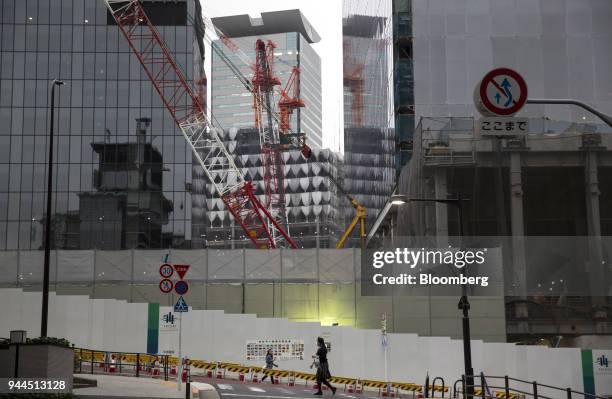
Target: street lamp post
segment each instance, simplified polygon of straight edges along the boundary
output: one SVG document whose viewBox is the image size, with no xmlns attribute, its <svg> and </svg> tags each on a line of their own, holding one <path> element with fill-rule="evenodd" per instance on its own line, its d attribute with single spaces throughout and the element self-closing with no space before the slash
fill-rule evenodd
<svg viewBox="0 0 612 399">
<path fill-rule="evenodd" d="M 469 313 L 470 306 L 467 293 L 467 284 L 462 284 L 462 295 L 458 304 L 458 308 L 462 311 L 462 336 L 464 356 L 464 367 L 466 391 L 466 395 L 467 399 L 472 399 L 474 396 L 474 374 L 472 365 L 471 350 L 471 339 Z M 441 203 L 457 207 L 458 211 L 459 234 L 462 239 L 465 233 L 463 219 L 463 202 L 470 200 L 462 198 L 460 194 L 455 198 L 435 198 L 431 199 L 425 198 L 410 198 L 404 195 L 393 195 L 391 198 L 391 204 L 396 205 L 402 205 L 409 202 L 430 202 Z"/>
<path fill-rule="evenodd" d="M 55 87 L 64 85 L 64 81 L 54 79 L 52 83 L 51 92 L 50 117 L 49 139 L 47 193 L 45 233 L 44 262 L 43 292 L 42 297 L 41 337 L 47 337 L 48 313 L 49 289 L 50 261 L 50 243 L 52 194 L 53 172 L 53 159 L 54 119 Z"/>
<path fill-rule="evenodd" d="M 600 118 L 604 123 L 610 127 L 612 127 L 612 116 L 603 113 L 594 108 L 587 104 L 581 101 L 573 99 L 527 99 L 526 103 L 529 104 L 557 105 L 574 105 L 584 109 L 594 115 Z"/>
</svg>

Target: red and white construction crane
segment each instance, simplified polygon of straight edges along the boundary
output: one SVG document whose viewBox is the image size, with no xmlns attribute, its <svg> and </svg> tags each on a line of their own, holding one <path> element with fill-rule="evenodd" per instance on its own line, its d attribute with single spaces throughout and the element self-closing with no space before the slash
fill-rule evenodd
<svg viewBox="0 0 612 399">
<path fill-rule="evenodd" d="M 290 127 L 290 116 L 294 109 L 305 106 L 299 95 L 299 67 L 294 67 L 284 90 L 278 90 L 280 97 L 279 105 L 280 115 L 274 107 L 274 89 L 282 83 L 274 74 L 274 50 L 277 46 L 271 41 L 257 40 L 255 44 L 256 62 L 251 62 L 247 55 L 223 32 L 218 28 L 214 27 L 210 20 L 203 18 L 202 23 L 210 31 L 215 31 L 223 44 L 247 66 L 253 70 L 253 78 L 246 77 L 234 63 L 205 31 L 198 33 L 210 43 L 213 51 L 226 65 L 253 96 L 254 123 L 259 132 L 264 188 L 264 202 L 267 208 L 280 224 L 285 227 L 287 219 L 286 214 L 284 182 L 284 166 L 282 151 L 299 150 L 306 159 L 311 155 L 311 149 L 305 142 L 305 135 L 301 133 L 293 133 Z M 188 16 L 195 27 L 201 26 L 193 17 Z"/>
<path fill-rule="evenodd" d="M 299 91 L 300 85 L 299 81 L 300 77 L 300 67 L 294 66 L 291 74 L 283 90 L 281 91 L 279 103 L 278 102 L 280 113 L 280 123 L 279 128 L 281 135 L 281 142 L 283 135 L 291 134 L 290 129 L 290 118 L 294 110 L 305 106 L 304 102 L 301 100 Z"/>
<path fill-rule="evenodd" d="M 255 52 L 256 60 L 253 66 L 252 90 L 254 117 L 254 123 L 259 132 L 265 197 L 266 206 L 281 225 L 286 221 L 286 217 L 283 161 L 279 146 L 280 142 L 278 129 L 273 120 L 273 100 L 274 88 L 281 85 L 280 79 L 274 75 L 273 69 L 274 53 L 276 46 L 272 41 L 265 42 L 259 38 L 255 44 Z"/>
<path fill-rule="evenodd" d="M 194 93 L 160 35 L 150 21 L 139 0 L 104 0 L 108 9 L 162 100 L 164 104 L 174 119 L 206 174 L 235 220 L 244 229 L 246 237 L 250 239 L 257 248 L 278 248 L 283 240 L 292 248 L 298 247 L 269 211 L 256 196 L 251 182 L 246 181 L 222 141 L 219 130 L 212 127 L 206 115 L 204 104 Z"/>
</svg>

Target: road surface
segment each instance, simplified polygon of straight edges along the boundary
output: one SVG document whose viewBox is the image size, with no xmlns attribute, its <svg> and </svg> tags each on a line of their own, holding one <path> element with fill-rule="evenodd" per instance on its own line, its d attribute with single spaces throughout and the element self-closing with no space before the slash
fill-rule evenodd
<svg viewBox="0 0 612 399">
<path fill-rule="evenodd" d="M 194 377 L 193 380 L 204 382 L 213 385 L 217 390 L 222 399 L 250 399 L 254 398 L 269 399 L 312 399 L 318 397 L 313 395 L 315 391 L 312 383 L 307 386 L 298 383 L 293 388 L 284 384 L 272 384 L 267 380 L 262 383 L 241 382 L 234 380 Z M 366 392 L 365 395 L 352 393 L 344 393 L 344 386 L 338 386 L 335 397 L 329 390 L 323 390 L 323 397 L 342 399 L 379 399 L 375 392 Z"/>
</svg>

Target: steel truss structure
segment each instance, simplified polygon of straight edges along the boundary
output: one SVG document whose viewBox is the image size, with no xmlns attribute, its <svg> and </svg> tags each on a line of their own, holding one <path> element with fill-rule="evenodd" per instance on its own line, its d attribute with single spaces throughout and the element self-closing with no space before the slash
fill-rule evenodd
<svg viewBox="0 0 612 399">
<path fill-rule="evenodd" d="M 204 104 L 194 93 L 162 38 L 148 18 L 139 0 L 104 0 L 108 9 L 162 100 L 183 134 L 196 158 L 237 223 L 242 227 L 246 235 L 258 249 L 278 248 L 284 241 L 292 248 L 298 247 L 270 212 L 255 195 L 253 185 L 245 180 L 221 139 L 220 132 L 212 127 L 206 115 Z"/>
</svg>

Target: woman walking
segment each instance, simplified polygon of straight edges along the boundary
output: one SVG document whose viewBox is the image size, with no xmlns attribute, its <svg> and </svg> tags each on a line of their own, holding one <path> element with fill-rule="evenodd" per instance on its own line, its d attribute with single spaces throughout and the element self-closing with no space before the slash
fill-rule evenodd
<svg viewBox="0 0 612 399">
<path fill-rule="evenodd" d="M 322 383 L 329 387 L 335 396 L 336 388 L 331 385 L 328 380 L 332 377 L 329 370 L 329 366 L 327 358 L 327 349 L 323 339 L 324 338 L 318 337 L 317 342 L 318 349 L 316 355 L 312 355 L 314 360 L 311 366 L 316 365 L 317 369 L 316 376 L 318 387 L 318 391 L 313 395 L 322 395 Z"/>
<path fill-rule="evenodd" d="M 268 349 L 265 360 L 266 364 L 265 368 L 270 370 L 274 367 L 278 367 L 279 366 L 274 363 L 274 357 L 272 351 L 272 349 Z M 264 375 L 262 379 L 261 378 L 262 383 L 268 376 L 269 375 Z M 270 377 L 272 384 L 274 384 L 274 378 Z"/>
</svg>

